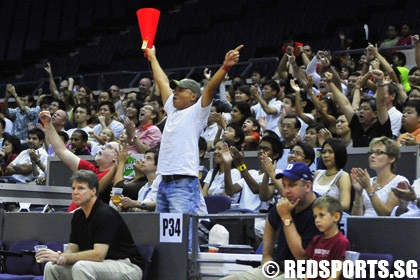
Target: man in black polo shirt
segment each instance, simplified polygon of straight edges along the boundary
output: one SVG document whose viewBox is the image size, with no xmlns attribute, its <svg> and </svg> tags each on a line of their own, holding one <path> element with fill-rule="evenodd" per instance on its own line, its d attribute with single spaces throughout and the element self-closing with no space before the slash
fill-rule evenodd
<svg viewBox="0 0 420 280">
<path fill-rule="evenodd" d="M 271 271 L 272 272 L 279 272 L 277 277 L 271 279 L 284 279 L 280 272 L 284 270 L 284 260 L 305 260 L 307 257 L 304 249 L 309 245 L 314 236 L 320 234 L 316 227 L 313 216 L 312 205 L 317 196 L 312 190 L 312 174 L 308 166 L 300 162 L 295 162 L 288 165 L 283 173 L 276 174 L 276 178 L 282 178 L 283 188 L 283 196 L 278 202 L 276 207 L 272 207 L 266 220 L 266 224 L 263 239 L 263 251 L 262 266 L 246 272 L 228 276 L 222 279 L 227 280 L 268 279 L 264 274 L 262 268 L 270 268 L 266 263 L 272 261 L 276 262 L 280 271 Z"/>
<path fill-rule="evenodd" d="M 44 279 L 73 279 L 77 280 L 86 279 L 142 279 L 142 271 L 139 266 L 141 262 L 141 256 L 137 250 L 129 230 L 121 216 L 114 210 L 97 198 L 99 182 L 96 174 L 87 170 L 77 170 L 71 178 L 72 184 L 72 201 L 81 208 L 75 211 L 71 224 L 71 233 L 68 247 L 63 253 L 53 251 L 49 249 L 41 249 L 36 255 L 36 260 L 47 261 L 44 273 Z"/>
<path fill-rule="evenodd" d="M 376 99 L 362 99 L 359 106 L 359 115 L 356 114 L 354 109 L 348 100 L 343 94 L 332 82 L 332 73 L 326 73 L 325 75 L 333 93 L 335 100 L 344 114 L 349 124 L 351 131 L 351 135 L 353 143 L 353 147 L 368 147 L 371 140 L 376 137 L 385 136 L 392 138 L 391 122 L 388 114 L 388 110 L 385 103 L 385 93 L 388 89 L 388 87 L 384 82 L 384 73 L 379 70 L 372 70 L 372 75 L 376 80 L 377 84 Z"/>
</svg>

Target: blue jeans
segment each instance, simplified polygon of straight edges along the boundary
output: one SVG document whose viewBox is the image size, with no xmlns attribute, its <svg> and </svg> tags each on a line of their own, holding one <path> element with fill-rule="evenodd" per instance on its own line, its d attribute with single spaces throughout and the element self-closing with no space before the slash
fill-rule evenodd
<svg viewBox="0 0 420 280">
<path fill-rule="evenodd" d="M 199 205 L 200 201 L 200 192 L 201 192 L 198 181 L 198 178 L 194 177 L 195 178 L 184 178 L 179 180 L 175 180 L 170 182 L 165 182 L 162 180 L 159 186 L 157 196 L 156 212 L 163 213 L 175 213 L 198 214 Z M 189 251 L 192 252 L 192 221 L 190 218 L 189 227 Z"/>
</svg>

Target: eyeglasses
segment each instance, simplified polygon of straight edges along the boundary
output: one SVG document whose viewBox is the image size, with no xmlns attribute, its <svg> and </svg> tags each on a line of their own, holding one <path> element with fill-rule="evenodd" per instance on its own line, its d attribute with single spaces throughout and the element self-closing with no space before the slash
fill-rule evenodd
<svg viewBox="0 0 420 280">
<path fill-rule="evenodd" d="M 375 154 L 375 156 L 386 155 L 387 155 L 389 154 L 385 151 L 379 150 L 375 150 L 377 151 L 368 151 L 368 155 L 371 156 L 373 154 Z"/>
<path fill-rule="evenodd" d="M 292 150 L 289 152 L 289 155 L 299 156 L 301 157 L 305 157 L 305 154 L 301 152 Z"/>
</svg>

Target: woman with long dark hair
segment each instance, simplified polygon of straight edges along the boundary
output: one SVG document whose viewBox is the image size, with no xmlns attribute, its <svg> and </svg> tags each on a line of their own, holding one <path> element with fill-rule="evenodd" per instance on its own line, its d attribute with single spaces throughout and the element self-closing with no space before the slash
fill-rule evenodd
<svg viewBox="0 0 420 280">
<path fill-rule="evenodd" d="M 21 151 L 21 146 L 20 139 L 17 137 L 13 135 L 9 135 L 4 138 L 2 145 L 2 149 L 0 152 L 0 157 L 1 173 L 3 177 L 5 175 L 5 171 L 8 165 L 18 156 Z"/>
<path fill-rule="evenodd" d="M 322 196 L 331 196 L 337 198 L 341 203 L 344 211 L 350 210 L 351 196 L 351 183 L 349 174 L 343 170 L 347 160 L 347 155 L 346 146 L 338 139 L 333 138 L 325 141 L 323 145 L 322 144 L 321 158 L 323 169 L 315 170 L 313 185 L 313 191 Z"/>
</svg>

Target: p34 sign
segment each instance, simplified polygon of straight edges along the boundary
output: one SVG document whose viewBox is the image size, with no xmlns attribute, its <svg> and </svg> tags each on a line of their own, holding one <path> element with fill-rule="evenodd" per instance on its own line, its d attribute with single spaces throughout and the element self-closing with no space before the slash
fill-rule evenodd
<svg viewBox="0 0 420 280">
<path fill-rule="evenodd" d="M 183 218 L 182 213 L 161 213 L 160 216 L 160 242 L 173 243 L 182 243 L 182 238 Z"/>
</svg>

